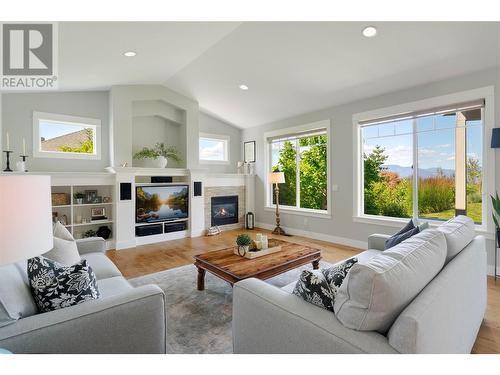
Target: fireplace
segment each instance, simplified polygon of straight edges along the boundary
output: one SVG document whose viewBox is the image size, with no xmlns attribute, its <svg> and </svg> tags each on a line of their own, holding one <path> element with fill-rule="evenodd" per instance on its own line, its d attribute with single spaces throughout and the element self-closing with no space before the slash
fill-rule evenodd
<svg viewBox="0 0 500 375">
<path fill-rule="evenodd" d="M 220 225 L 234 224 L 238 223 L 238 215 L 239 211 L 238 202 L 238 198 L 237 194 L 232 196 L 217 196 L 211 198 L 211 226 Z"/>
</svg>

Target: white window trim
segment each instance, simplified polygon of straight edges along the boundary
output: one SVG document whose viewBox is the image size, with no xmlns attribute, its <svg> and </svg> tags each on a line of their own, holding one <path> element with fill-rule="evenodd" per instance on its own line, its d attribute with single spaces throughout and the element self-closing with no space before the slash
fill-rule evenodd
<svg viewBox="0 0 500 375">
<path fill-rule="evenodd" d="M 476 231 L 491 235 L 494 231 L 494 224 L 491 217 L 490 194 L 495 191 L 495 154 L 489 143 L 492 130 L 494 126 L 494 86 L 488 86 L 480 88 L 450 94 L 398 105 L 355 114 L 352 116 L 353 128 L 353 185 L 355 189 L 353 200 L 353 221 L 375 224 L 394 226 L 399 226 L 405 219 L 363 214 L 363 162 L 361 154 L 362 147 L 361 128 L 359 122 L 393 115 L 404 114 L 452 104 L 480 99 L 485 99 L 484 113 L 483 142 L 483 151 L 482 155 L 484 176 L 482 196 L 483 200 L 483 220 L 481 225 L 476 225 Z M 437 225 L 442 222 L 435 221 Z M 434 220 L 428 220 L 431 224 Z"/>
<path fill-rule="evenodd" d="M 264 210 L 269 211 L 274 211 L 276 206 L 272 201 L 272 189 L 268 181 L 268 175 L 270 172 L 269 138 L 273 138 L 291 134 L 312 131 L 326 128 L 327 138 L 327 210 L 320 210 L 279 205 L 280 213 L 291 214 L 305 216 L 325 218 L 331 218 L 332 212 L 331 208 L 332 196 L 332 187 L 331 183 L 332 179 L 331 158 L 331 121 L 328 119 L 302 125 L 280 129 L 264 133 L 264 140 L 265 150 L 264 157 L 265 163 L 264 178 L 265 190 L 266 194 Z"/>
<path fill-rule="evenodd" d="M 199 151 L 199 142 L 201 138 L 209 139 L 219 141 L 224 141 L 224 152 L 225 160 L 209 160 L 203 159 L 199 155 L 199 164 L 209 164 L 226 165 L 230 164 L 230 157 L 229 153 L 230 147 L 230 136 L 226 135 L 207 133 L 199 133 L 198 148 Z"/>
<path fill-rule="evenodd" d="M 33 111 L 33 157 L 38 158 L 76 159 L 91 160 L 101 160 L 101 120 L 99 119 L 81 117 L 59 114 L 41 112 Z M 92 154 L 64 152 L 40 151 L 41 147 L 39 129 L 39 120 L 68 123 L 78 125 L 82 125 L 88 127 L 92 127 L 94 131 L 94 153 Z"/>
</svg>

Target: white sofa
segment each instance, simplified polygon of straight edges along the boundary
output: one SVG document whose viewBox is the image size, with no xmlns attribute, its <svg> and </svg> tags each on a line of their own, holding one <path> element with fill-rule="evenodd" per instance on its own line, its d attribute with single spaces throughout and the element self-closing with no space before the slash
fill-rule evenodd
<svg viewBox="0 0 500 375">
<path fill-rule="evenodd" d="M 447 263 L 397 315 L 385 332 L 372 331 L 347 328 L 332 312 L 315 306 L 292 294 L 295 282 L 281 289 L 256 279 L 248 279 L 235 284 L 233 298 L 233 344 L 235 353 L 470 353 L 484 316 L 487 297 L 487 279 L 485 238 L 470 233 L 470 227 L 457 225 L 445 223 L 441 229 L 447 239 L 443 243 Z M 360 264 L 367 263 L 382 252 L 386 235 L 372 235 L 369 239 L 369 249 L 357 256 Z M 347 323 L 352 316 L 338 316 Z M 460 240 L 464 237 L 470 236 L 467 241 Z"/>
</svg>

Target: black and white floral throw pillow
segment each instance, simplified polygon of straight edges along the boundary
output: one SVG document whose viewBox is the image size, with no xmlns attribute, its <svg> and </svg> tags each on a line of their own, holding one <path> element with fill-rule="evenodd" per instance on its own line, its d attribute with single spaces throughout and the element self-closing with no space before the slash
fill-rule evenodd
<svg viewBox="0 0 500 375">
<path fill-rule="evenodd" d="M 100 294 L 97 285 L 97 279 L 92 269 L 85 260 L 70 266 L 65 266 L 41 256 L 28 259 L 28 277 L 32 293 L 38 308 L 39 312 L 47 312 L 79 304 L 91 300 L 99 298 Z"/>
<path fill-rule="evenodd" d="M 333 307 L 334 297 L 330 287 L 325 277 L 321 271 L 317 270 L 303 270 L 292 293 L 302 298 L 306 301 L 328 310 L 333 311 Z"/>
<path fill-rule="evenodd" d="M 335 266 L 326 269 L 322 269 L 322 271 L 332 291 L 334 299 L 336 295 L 345 278 L 352 267 L 352 266 L 358 262 L 358 258 L 350 258 L 344 262 Z"/>
</svg>

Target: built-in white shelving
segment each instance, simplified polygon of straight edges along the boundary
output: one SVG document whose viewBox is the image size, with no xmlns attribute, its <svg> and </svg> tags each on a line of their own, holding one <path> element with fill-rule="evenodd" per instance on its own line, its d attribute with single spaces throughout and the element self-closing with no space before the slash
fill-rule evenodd
<svg viewBox="0 0 500 375">
<path fill-rule="evenodd" d="M 52 193 L 62 193 L 66 194 L 69 204 L 59 205 L 52 205 L 52 213 L 57 213 L 57 217 L 59 221 L 65 221 L 65 226 L 73 235 L 76 239 L 83 238 L 85 232 L 89 230 L 96 230 L 101 226 L 107 226 L 111 231 L 111 236 L 106 241 L 108 249 L 114 247 L 114 231 L 115 191 L 115 185 L 111 184 L 100 184 L 96 183 L 91 185 L 81 184 L 68 184 L 60 183 L 52 186 Z M 83 203 L 77 204 L 73 194 L 79 192 L 84 193 L 92 190 L 97 192 L 97 196 L 110 198 L 110 202 L 94 203 Z M 103 208 L 105 211 L 106 220 L 99 220 L 86 222 L 86 220 L 91 220 L 91 210 L 97 208 Z"/>
</svg>

